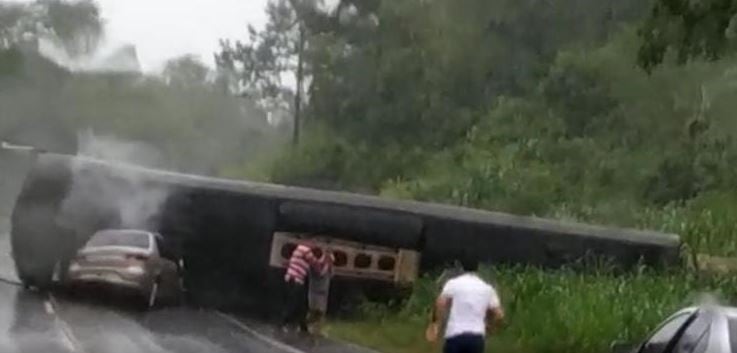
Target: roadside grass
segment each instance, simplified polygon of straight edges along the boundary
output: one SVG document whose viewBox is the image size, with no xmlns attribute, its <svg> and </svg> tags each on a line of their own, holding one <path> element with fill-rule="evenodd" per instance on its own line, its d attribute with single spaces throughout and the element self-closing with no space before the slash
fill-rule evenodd
<svg viewBox="0 0 737 353">
<path fill-rule="evenodd" d="M 507 323 L 501 331 L 488 340 L 487 352 L 532 353 L 604 353 L 610 351 L 610 344 L 615 341 L 636 343 L 642 340 L 657 324 L 682 307 L 711 300 L 735 306 L 737 297 L 737 209 L 734 205 L 734 193 L 707 193 L 691 201 L 658 208 L 625 208 L 619 214 L 625 214 L 629 220 L 620 219 L 606 213 L 572 213 L 564 218 L 576 221 L 635 227 L 679 234 L 684 242 L 684 261 L 692 265 L 660 271 L 644 268 L 625 273 L 612 271 L 602 266 L 580 266 L 559 270 L 546 270 L 529 267 L 508 267 L 486 268 L 481 273 L 486 279 L 496 284 L 508 316 Z M 326 329 L 329 335 L 389 353 L 440 352 L 442 346 L 425 343 L 424 334 L 431 305 L 440 288 L 435 277 L 427 276 L 416 282 L 412 295 L 399 308 L 366 303 L 358 320 L 331 322 Z"/>
<path fill-rule="evenodd" d="M 726 275 L 701 275 L 685 270 L 662 272 L 645 269 L 625 274 L 617 274 L 607 270 L 576 271 L 569 269 L 550 271 L 527 267 L 486 268 L 481 272 L 484 277 L 497 285 L 508 317 L 506 326 L 489 340 L 487 352 L 540 353 L 565 353 L 569 352 L 596 353 L 608 352 L 612 341 L 636 342 L 643 338 L 660 322 L 679 308 L 713 298 L 724 303 L 732 303 L 737 296 L 737 277 Z M 365 304 L 361 311 L 361 321 L 334 321 L 328 325 L 326 333 L 334 337 L 353 342 L 387 353 L 439 352 L 441 347 L 424 342 L 424 333 L 430 307 L 439 288 L 433 278 L 427 277 L 417 282 L 414 292 L 400 310 L 376 304 Z"/>
</svg>

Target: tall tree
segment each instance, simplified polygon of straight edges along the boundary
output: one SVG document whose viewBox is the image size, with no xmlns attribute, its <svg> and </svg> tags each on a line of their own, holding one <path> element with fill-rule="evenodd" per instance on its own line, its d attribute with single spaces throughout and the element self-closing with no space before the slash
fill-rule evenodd
<svg viewBox="0 0 737 353">
<path fill-rule="evenodd" d="M 309 34 L 305 23 L 310 15 L 318 11 L 321 0 L 272 0 L 267 4 L 266 11 L 268 20 L 264 29 L 259 31 L 252 26 L 248 27 L 249 37 L 245 42 L 221 41 L 221 51 L 215 56 L 219 69 L 237 73 L 240 93 L 256 99 L 267 111 L 287 107 L 293 113 L 294 143 L 298 143 L 304 93 L 303 84 L 311 69 L 306 66 L 305 53 L 309 48 Z"/>
<path fill-rule="evenodd" d="M 48 23 L 63 44 L 68 54 L 72 57 L 91 54 L 97 49 L 103 33 L 103 27 L 99 9 L 95 3 L 91 0 L 64 1 L 60 0 L 40 0 L 40 2 L 46 9 L 46 14 Z"/>
<path fill-rule="evenodd" d="M 26 4 L 19 4 L 0 2 L 0 47 L 6 48 L 20 41 L 24 34 L 36 34 L 37 30 L 44 21 L 44 15 L 41 9 L 32 7 Z"/>
<path fill-rule="evenodd" d="M 366 138 L 368 143 L 385 144 L 389 141 L 405 144 L 438 147 L 447 145 L 463 135 L 475 119 L 473 112 L 488 108 L 498 95 L 523 94 L 536 86 L 559 49 L 569 45 L 588 46 L 603 42 L 626 21 L 639 18 L 647 5 L 641 0 L 563 0 L 552 3 L 542 0 L 346 1 L 341 2 L 330 25 L 321 27 L 320 35 L 313 39 L 310 55 L 313 82 L 310 88 L 311 114 L 353 138 Z"/>
<path fill-rule="evenodd" d="M 703 58 L 711 60 L 718 58 L 732 46 L 730 42 L 737 34 L 737 1 L 731 0 L 692 1 L 687 0 L 656 0 L 652 7 L 649 16 L 640 29 L 639 35 L 643 41 L 638 54 L 638 64 L 648 72 L 664 61 L 669 52 L 674 53 L 676 61 L 681 64 L 692 58 Z"/>
<path fill-rule="evenodd" d="M 67 1 L 57 0 L 39 0 L 34 3 L 28 4 L 14 4 L 0 3 L 0 47 L 8 47 L 23 40 L 36 39 L 41 37 L 58 42 L 66 51 L 70 57 L 90 54 L 96 50 L 104 32 L 99 10 L 95 3 L 90 0 Z"/>
</svg>

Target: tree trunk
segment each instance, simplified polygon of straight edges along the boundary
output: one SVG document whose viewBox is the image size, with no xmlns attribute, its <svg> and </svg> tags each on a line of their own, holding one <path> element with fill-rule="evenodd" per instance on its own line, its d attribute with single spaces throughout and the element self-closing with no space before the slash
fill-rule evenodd
<svg viewBox="0 0 737 353">
<path fill-rule="evenodd" d="M 303 78 L 303 56 L 305 41 L 305 31 L 304 27 L 300 22 L 299 29 L 298 59 L 296 78 L 296 85 L 295 104 L 293 134 L 293 145 L 296 146 L 299 144 L 299 140 L 301 123 L 302 88 Z"/>
</svg>

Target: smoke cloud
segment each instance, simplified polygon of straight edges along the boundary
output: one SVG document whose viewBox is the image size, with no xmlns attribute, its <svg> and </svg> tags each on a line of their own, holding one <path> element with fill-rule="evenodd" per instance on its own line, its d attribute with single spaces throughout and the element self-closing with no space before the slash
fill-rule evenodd
<svg viewBox="0 0 737 353">
<path fill-rule="evenodd" d="M 110 136 L 98 136 L 89 132 L 80 135 L 78 159 L 72 163 L 72 182 L 68 195 L 62 203 L 59 222 L 67 228 L 72 229 L 80 236 L 84 238 L 100 228 L 119 228 L 156 230 L 159 211 L 169 195 L 168 187 L 153 183 L 143 178 L 139 166 L 153 168 L 166 166 L 160 153 L 153 147 L 144 143 L 123 141 Z M 96 167 L 102 162 L 112 165 L 114 169 Z"/>
<path fill-rule="evenodd" d="M 92 130 L 87 130 L 78 134 L 78 156 L 118 163 L 118 164 L 132 166 L 140 166 L 150 168 L 167 168 L 163 155 L 153 146 L 142 142 L 138 142 L 122 140 L 110 135 L 97 135 Z"/>
</svg>

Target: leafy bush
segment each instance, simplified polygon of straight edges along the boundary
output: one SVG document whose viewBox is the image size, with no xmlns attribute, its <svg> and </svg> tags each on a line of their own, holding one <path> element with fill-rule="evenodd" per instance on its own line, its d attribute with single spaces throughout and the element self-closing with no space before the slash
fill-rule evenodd
<svg viewBox="0 0 737 353">
<path fill-rule="evenodd" d="M 646 209 L 641 214 L 639 227 L 661 230 L 681 235 L 684 241 L 693 252 L 725 256 L 737 256 L 737 208 L 734 204 L 734 193 L 711 192 L 702 195 L 688 202 L 680 204 L 671 204 L 662 209 Z"/>
</svg>

